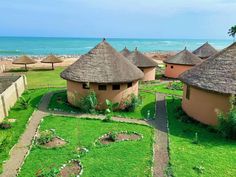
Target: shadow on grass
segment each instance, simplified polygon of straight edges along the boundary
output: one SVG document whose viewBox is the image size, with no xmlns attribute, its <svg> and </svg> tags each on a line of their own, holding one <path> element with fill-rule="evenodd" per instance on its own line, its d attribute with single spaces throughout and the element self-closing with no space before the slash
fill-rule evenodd
<svg viewBox="0 0 236 177">
<path fill-rule="evenodd" d="M 155 119 L 155 109 L 152 108 L 155 107 L 155 102 L 150 102 L 150 103 L 144 106 L 141 110 L 141 114 L 143 118 L 148 119 Z"/>
</svg>

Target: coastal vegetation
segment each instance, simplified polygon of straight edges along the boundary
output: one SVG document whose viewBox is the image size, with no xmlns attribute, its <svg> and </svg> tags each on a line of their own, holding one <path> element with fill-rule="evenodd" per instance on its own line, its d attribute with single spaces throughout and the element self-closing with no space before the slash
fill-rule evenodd
<svg viewBox="0 0 236 177">
<path fill-rule="evenodd" d="M 29 177 L 34 176 L 40 172 L 48 173 L 53 170 L 58 171 L 63 164 L 65 164 L 72 159 L 80 161 L 83 168 L 83 177 L 90 176 L 111 176 L 111 174 L 115 176 L 139 176 L 151 176 L 153 136 L 153 130 L 151 127 L 126 123 L 110 122 L 104 122 L 100 120 L 95 120 L 79 119 L 71 117 L 65 117 L 49 116 L 44 118 L 44 120 L 41 124 L 40 131 L 54 129 L 57 135 L 66 140 L 68 143 L 62 147 L 47 149 L 49 148 L 43 148 L 35 143 L 21 170 L 20 177 Z M 95 142 L 101 136 L 110 132 L 124 132 L 122 131 L 135 132 L 143 136 L 142 138 L 137 140 L 116 142 L 105 146 L 97 146 Z M 81 152 L 83 149 L 86 151 Z"/>
<path fill-rule="evenodd" d="M 228 32 L 229 36 L 232 36 L 234 39 L 235 41 L 236 31 L 236 25 L 235 25 L 231 27 Z"/>
</svg>

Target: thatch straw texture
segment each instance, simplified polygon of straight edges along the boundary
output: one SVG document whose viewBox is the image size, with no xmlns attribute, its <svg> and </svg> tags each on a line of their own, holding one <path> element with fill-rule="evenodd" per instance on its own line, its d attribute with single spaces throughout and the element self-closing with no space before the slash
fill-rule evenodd
<svg viewBox="0 0 236 177">
<path fill-rule="evenodd" d="M 135 65 L 140 68 L 152 67 L 156 67 L 157 65 L 157 63 L 152 59 L 142 53 L 137 50 L 137 47 L 134 52 L 133 52 L 129 55 L 128 55 L 127 59 L 132 63 Z"/>
<path fill-rule="evenodd" d="M 193 50 L 193 54 L 194 54 L 201 58 L 207 58 L 216 54 L 217 52 L 217 50 L 207 42 L 201 46 L 194 51 Z"/>
<path fill-rule="evenodd" d="M 41 61 L 43 63 L 59 63 L 63 62 L 61 59 L 53 55 L 50 55 L 48 56 Z"/>
<path fill-rule="evenodd" d="M 128 57 L 131 53 L 126 47 L 120 52 L 124 57 Z"/>
<path fill-rule="evenodd" d="M 22 56 L 12 62 L 14 64 L 31 64 L 38 63 L 36 61 L 27 56 Z"/>
<path fill-rule="evenodd" d="M 180 76 L 180 80 L 181 80 L 186 83 L 193 86 L 211 91 L 212 91 L 229 94 L 236 94 L 236 43 L 233 43 L 233 44 L 209 58 L 199 65 L 185 72 Z"/>
<path fill-rule="evenodd" d="M 198 57 L 190 52 L 185 48 L 184 50 L 178 53 L 174 56 L 172 56 L 168 58 L 165 61 L 164 59 L 164 63 L 173 64 L 184 65 L 188 65 L 193 66 L 202 62 L 202 60 Z"/>
<path fill-rule="evenodd" d="M 104 40 L 86 54 L 80 57 L 80 59 L 66 69 L 61 73 L 61 77 L 67 80 L 78 82 L 104 83 L 124 83 L 140 79 L 144 76 L 142 72 L 135 66 L 131 63 L 122 55 L 118 52 L 109 44 Z"/>
</svg>

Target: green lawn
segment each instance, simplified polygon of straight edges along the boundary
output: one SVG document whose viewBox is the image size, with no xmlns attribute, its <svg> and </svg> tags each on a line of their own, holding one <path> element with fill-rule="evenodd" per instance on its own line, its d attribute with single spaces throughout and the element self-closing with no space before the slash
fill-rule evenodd
<svg viewBox="0 0 236 177">
<path fill-rule="evenodd" d="M 116 116 L 129 118 L 144 119 L 150 118 L 154 118 L 155 110 L 155 95 L 154 93 L 140 92 L 140 96 L 142 97 L 142 103 L 138 106 L 134 112 L 124 112 L 120 111 L 118 112 L 114 112 L 115 117 Z M 79 109 L 68 104 L 66 100 L 67 100 L 66 91 L 54 94 L 51 100 L 48 108 L 51 110 L 59 110 L 67 112 L 71 112 L 82 113 Z M 149 113 L 150 114 L 148 118 L 148 111 Z M 59 97 L 61 99 L 58 101 Z"/>
<path fill-rule="evenodd" d="M 70 142 L 65 147 L 50 149 L 41 148 L 35 145 L 32 149 L 23 166 L 19 177 L 33 177 L 39 170 L 43 169 L 47 171 L 51 168 L 58 168 L 69 160 L 74 158 L 78 158 L 76 150 L 79 147 L 86 147 L 89 151 L 88 153 L 80 157 L 79 158 L 84 168 L 82 176 L 87 177 L 97 176 L 101 177 L 126 176 L 124 177 L 143 176 L 151 176 L 152 158 L 153 152 L 152 148 L 153 144 L 153 129 L 150 127 L 132 124 L 113 122 L 106 123 L 99 120 L 78 119 L 71 117 L 59 117 L 47 116 L 41 124 L 40 130 L 55 129 L 57 135 Z M 136 141 L 128 141 L 115 143 L 108 146 L 95 146 L 94 143 L 100 136 L 111 131 L 126 131 L 124 130 L 137 132 L 143 135 L 143 139 Z"/>
<path fill-rule="evenodd" d="M 19 72 L 26 75 L 27 77 L 28 84 L 28 88 L 34 88 L 51 87 L 65 87 L 66 85 L 66 81 L 61 78 L 60 77 L 60 73 L 66 68 L 60 67 L 56 67 L 55 70 L 42 69 L 34 70 L 30 70 L 26 72 L 23 72 L 19 70 L 15 70 L 15 72 Z M 13 70 L 12 72 L 14 72 Z"/>
<path fill-rule="evenodd" d="M 172 102 L 170 96 L 167 101 L 168 111 L 169 125 L 170 135 L 169 133 L 170 143 L 170 161 L 174 176 L 179 177 L 192 177 L 196 176 L 213 177 L 235 177 L 236 173 L 236 167 L 235 169 L 236 159 L 236 142 L 222 138 L 220 135 L 211 131 L 207 127 L 202 125 L 199 123 L 185 123 L 180 121 L 176 119 L 177 116 L 175 108 L 181 104 L 180 98 Z M 196 131 L 198 134 L 199 144 L 194 144 L 193 141 L 195 133 Z M 199 168 L 203 168 L 202 173 L 197 172 Z"/>
<path fill-rule="evenodd" d="M 19 106 L 19 102 L 17 102 L 13 108 L 9 111 L 9 115 L 5 120 L 8 118 L 15 119 L 16 119 L 16 123 L 12 123 L 12 127 L 11 129 L 3 130 L 0 129 L 0 174 L 2 171 L 2 167 L 3 161 L 5 161 L 9 156 L 9 151 L 18 140 L 20 136 L 24 131 L 26 127 L 28 121 L 34 110 L 37 106 L 42 96 L 46 93 L 51 90 L 56 90 L 54 89 L 37 89 L 35 90 L 29 90 L 27 91 L 22 95 L 26 98 L 31 98 L 30 104 L 28 108 L 26 109 L 21 109 Z"/>
<path fill-rule="evenodd" d="M 152 84 L 144 84 L 140 85 L 140 90 L 148 90 L 154 92 L 158 92 L 167 94 L 172 95 L 182 96 L 183 92 L 182 90 L 172 90 L 167 88 L 167 85 L 169 84 L 162 84 L 158 85 Z"/>
</svg>

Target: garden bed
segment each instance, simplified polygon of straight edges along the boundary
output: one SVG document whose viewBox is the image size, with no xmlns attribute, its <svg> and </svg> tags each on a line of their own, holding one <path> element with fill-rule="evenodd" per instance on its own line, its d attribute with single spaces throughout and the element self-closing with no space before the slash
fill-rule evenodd
<svg viewBox="0 0 236 177">
<path fill-rule="evenodd" d="M 40 131 L 55 129 L 56 135 L 60 137 L 64 138 L 68 141 L 67 145 L 60 148 L 46 149 L 48 148 L 41 148 L 36 145 L 33 146 L 22 167 L 19 176 L 22 177 L 28 177 L 35 176 L 36 172 L 43 171 L 46 175 L 53 170 L 58 171 L 65 164 L 72 159 L 80 161 L 83 166 L 83 177 L 100 176 L 123 176 L 130 177 L 134 174 L 137 176 L 152 176 L 151 167 L 152 169 L 153 149 L 153 129 L 148 126 L 127 123 L 111 122 L 104 122 L 100 120 L 82 119 L 67 117 L 47 116 L 40 126 Z M 126 129 L 129 132 L 138 132 L 144 137 L 137 141 L 125 141 L 121 143 L 115 143 L 111 146 L 95 146 L 94 143 L 99 136 L 107 133 L 108 132 L 121 132 Z M 86 149 L 81 152 L 82 147 L 86 147 Z"/>
<path fill-rule="evenodd" d="M 127 118 L 144 119 L 150 119 L 155 118 L 155 98 L 156 98 L 154 93 L 149 93 L 140 91 L 140 96 L 142 100 L 140 105 L 138 105 L 134 112 L 116 111 L 114 112 L 114 116 Z M 51 110 L 58 111 L 73 113 L 83 113 L 80 109 L 71 105 L 67 102 L 67 98 L 66 91 L 61 91 L 63 92 L 55 93 L 53 96 L 49 104 L 48 108 L 51 112 Z M 99 111 L 96 113 L 104 114 L 104 112 L 100 111 Z"/>
<path fill-rule="evenodd" d="M 100 138 L 99 138 L 98 142 L 104 145 L 107 145 L 115 142 L 128 141 L 133 141 L 138 140 L 142 138 L 142 136 L 135 132 L 111 132 L 109 133 L 104 135 Z"/>
</svg>

